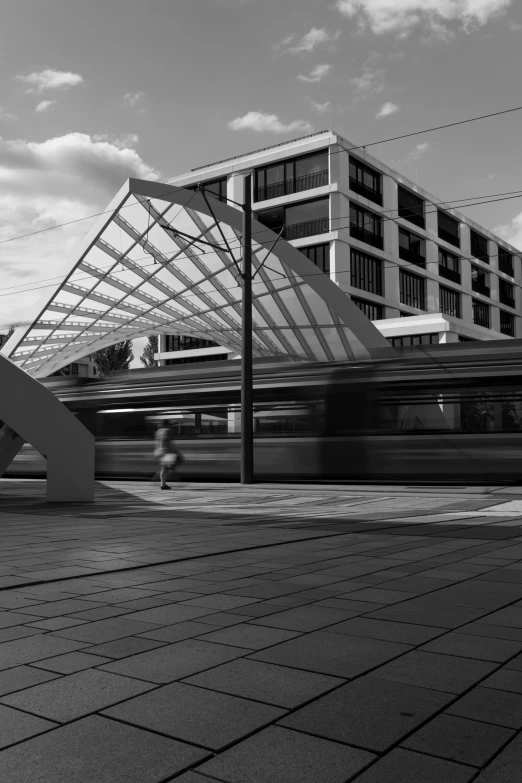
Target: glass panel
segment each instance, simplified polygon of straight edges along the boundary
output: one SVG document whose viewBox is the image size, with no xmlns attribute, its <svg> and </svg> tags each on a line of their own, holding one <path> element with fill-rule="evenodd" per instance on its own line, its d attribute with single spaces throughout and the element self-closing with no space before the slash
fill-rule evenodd
<svg viewBox="0 0 522 783">
<path fill-rule="evenodd" d="M 298 159 L 295 162 L 295 177 L 297 178 L 314 174 L 327 170 L 328 170 L 328 153 L 322 153 L 316 156 Z"/>
<path fill-rule="evenodd" d="M 284 207 L 275 207 L 273 208 L 259 211 L 255 214 L 255 218 L 264 225 L 273 230 L 278 232 L 285 223 Z"/>
<path fill-rule="evenodd" d="M 268 186 L 277 183 L 284 181 L 284 164 L 278 164 L 266 169 L 266 183 Z"/>
<path fill-rule="evenodd" d="M 290 225 L 323 218 L 329 218 L 329 200 L 327 198 L 313 200 L 290 206 L 286 208 L 286 225 Z"/>
</svg>

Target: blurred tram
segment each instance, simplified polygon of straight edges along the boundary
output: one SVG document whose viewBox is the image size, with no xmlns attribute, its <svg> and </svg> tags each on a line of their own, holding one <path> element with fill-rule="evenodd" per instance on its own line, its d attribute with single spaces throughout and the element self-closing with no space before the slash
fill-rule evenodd
<svg viewBox="0 0 522 783">
<path fill-rule="evenodd" d="M 367 482 L 399 483 L 518 483 L 522 476 L 522 339 L 490 342 L 462 343 L 402 349 L 395 357 L 333 364 L 280 362 L 273 360 L 257 361 L 254 372 L 254 441 L 255 479 L 262 481 Z M 113 374 L 110 378 L 92 381 L 57 378 L 47 379 L 47 384 L 96 436 L 96 473 L 98 478 L 151 479 L 156 471 L 152 441 L 157 421 L 168 419 L 183 459 L 179 474 L 188 480 L 238 480 L 240 469 L 240 362 L 230 361 L 180 367 L 166 367 Z M 5 476 L 45 476 L 45 460 L 26 445 Z"/>
</svg>

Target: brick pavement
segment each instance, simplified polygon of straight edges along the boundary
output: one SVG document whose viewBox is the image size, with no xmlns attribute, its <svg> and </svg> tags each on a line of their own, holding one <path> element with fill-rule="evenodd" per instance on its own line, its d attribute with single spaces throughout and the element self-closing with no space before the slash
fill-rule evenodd
<svg viewBox="0 0 522 783">
<path fill-rule="evenodd" d="M 162 783 L 173 779 L 182 783 L 431 783 L 510 783 L 519 779 L 522 766 L 522 494 L 518 488 L 452 488 L 184 485 L 167 494 L 146 483 L 101 483 L 94 506 L 44 504 L 42 482 L 0 481 L 0 780 L 4 783 Z"/>
</svg>

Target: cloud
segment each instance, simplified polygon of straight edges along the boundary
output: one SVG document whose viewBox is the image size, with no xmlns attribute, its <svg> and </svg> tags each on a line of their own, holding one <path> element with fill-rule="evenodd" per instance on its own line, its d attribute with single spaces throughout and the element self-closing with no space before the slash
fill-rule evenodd
<svg viewBox="0 0 522 783">
<path fill-rule="evenodd" d="M 295 34 L 289 35 L 278 44 L 276 48 L 283 49 L 288 53 L 293 54 L 297 54 L 305 52 L 311 52 L 319 46 L 326 44 L 332 45 L 340 36 L 340 30 L 330 35 L 325 28 L 312 27 L 310 31 L 297 40 Z M 288 45 L 293 42 L 292 46 Z"/>
<path fill-rule="evenodd" d="M 486 24 L 492 17 L 505 11 L 511 4 L 511 0 L 337 0 L 336 6 L 343 15 L 356 19 L 360 29 L 369 29 L 376 34 L 396 33 L 400 36 L 406 36 L 414 27 L 419 25 L 436 30 L 440 33 L 447 24 L 453 22 L 461 26 L 466 32 Z"/>
<path fill-rule="evenodd" d="M 331 69 L 331 65 L 327 64 L 319 64 L 312 69 L 309 75 L 298 74 L 297 78 L 302 81 L 309 83 L 316 83 L 320 81 L 329 73 Z"/>
<path fill-rule="evenodd" d="M 522 249 L 522 213 L 520 213 L 512 219 L 510 223 L 499 225 L 493 228 L 493 232 L 515 247 Z"/>
<path fill-rule="evenodd" d="M 104 210 L 114 195 L 129 177 L 157 179 L 159 174 L 143 161 L 134 149 L 83 133 L 70 133 L 41 142 L 33 142 L 21 139 L 8 140 L 0 138 L 0 242 L 85 217 Z M 93 226 L 95 218 L 3 244 L 0 265 L 2 276 L 2 293 L 7 293 L 9 288 L 23 284 L 31 288 L 43 285 L 35 282 L 59 274 L 63 264 L 80 239 Z M 47 289 L 2 296 L 0 308 L 0 329 L 11 323 L 23 321 L 31 315 L 33 305 Z"/>
<path fill-rule="evenodd" d="M 310 98 L 309 98 L 311 105 L 317 112 L 322 113 L 326 112 L 330 107 L 331 104 L 329 100 L 323 103 L 319 103 Z"/>
<path fill-rule="evenodd" d="M 52 105 L 56 103 L 56 100 L 44 100 L 40 102 L 39 102 L 35 108 L 35 112 L 39 112 L 38 113 L 47 111 Z"/>
<path fill-rule="evenodd" d="M 381 107 L 375 116 L 378 118 L 382 118 L 390 115 L 395 113 L 400 109 L 397 105 L 391 102 L 385 102 Z"/>
<path fill-rule="evenodd" d="M 11 121 L 15 119 L 15 115 L 11 113 L 7 110 L 1 105 L 0 106 L 0 121 Z"/>
<path fill-rule="evenodd" d="M 128 107 L 135 108 L 140 108 L 140 111 L 144 111 L 140 106 L 145 96 L 145 92 L 140 91 L 133 93 L 129 92 L 124 95 L 124 105 Z"/>
<path fill-rule="evenodd" d="M 83 82 L 83 77 L 76 73 L 47 69 L 40 72 L 34 72 L 24 76 L 16 76 L 17 79 L 32 86 L 26 91 L 29 93 L 41 93 L 47 90 L 60 89 L 67 89 L 78 85 Z"/>
<path fill-rule="evenodd" d="M 233 131 L 248 130 L 252 130 L 258 132 L 263 132 L 284 133 L 294 131 L 308 131 L 313 128 L 309 122 L 302 120 L 297 120 L 287 123 L 281 122 L 276 115 L 255 111 L 250 111 L 242 117 L 238 117 L 228 123 L 228 127 Z"/>
<path fill-rule="evenodd" d="M 354 87 L 359 98 L 368 97 L 373 94 L 380 92 L 384 89 L 382 79 L 384 72 L 383 68 L 378 68 L 374 65 L 381 55 L 372 51 L 367 57 L 363 65 L 363 70 L 360 76 L 350 78 L 349 83 Z"/>
</svg>

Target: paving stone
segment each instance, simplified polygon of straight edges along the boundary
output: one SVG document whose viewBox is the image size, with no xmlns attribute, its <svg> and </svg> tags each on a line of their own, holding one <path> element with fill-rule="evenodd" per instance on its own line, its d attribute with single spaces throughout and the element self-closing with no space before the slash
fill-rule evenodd
<svg viewBox="0 0 522 783">
<path fill-rule="evenodd" d="M 453 632 L 422 646 L 422 651 L 446 654 L 484 660 L 500 662 L 506 661 L 522 649 L 522 642 L 518 642 Z"/>
<path fill-rule="evenodd" d="M 224 611 L 229 609 L 233 609 L 239 606 L 245 606 L 258 602 L 258 600 L 253 598 L 246 598 L 233 595 L 218 594 L 201 596 L 184 601 L 182 606 L 190 606 L 215 609 L 220 611 Z"/>
<path fill-rule="evenodd" d="M 373 640 L 342 634 L 334 634 L 327 631 L 318 631 L 280 644 L 275 647 L 248 656 L 253 659 L 331 675 L 346 678 L 355 677 L 408 651 L 408 646 L 395 643 Z"/>
<path fill-rule="evenodd" d="M 248 648 L 252 650 L 260 650 L 300 636 L 298 633 L 277 628 L 267 628 L 249 624 L 236 624 L 236 625 L 211 632 L 199 637 L 202 641 L 207 641 L 225 645 L 229 645 L 237 647 Z"/>
<path fill-rule="evenodd" d="M 472 780 L 476 772 L 475 768 L 436 758 L 403 749 L 396 749 L 372 766 L 357 779 L 357 783 L 467 783 Z"/>
<path fill-rule="evenodd" d="M 57 678 L 57 674 L 28 666 L 23 665 L 0 672 L 0 696 L 14 692 Z"/>
<path fill-rule="evenodd" d="M 129 587 L 112 590 L 107 590 L 102 592 L 98 592 L 83 600 L 95 601 L 108 604 L 112 604 L 144 598 L 149 598 L 162 592 L 150 586 L 149 589 Z"/>
<path fill-rule="evenodd" d="M 219 611 L 216 609 L 184 605 L 178 603 L 174 603 L 150 609 L 131 613 L 127 619 L 161 626 L 171 625 L 180 622 L 187 621 Z"/>
<path fill-rule="evenodd" d="M 369 587 L 361 590 L 344 594 L 339 597 L 344 599 L 348 598 L 352 601 L 359 601 L 369 602 L 369 609 L 371 609 L 373 604 L 378 603 L 384 605 L 391 605 L 405 601 L 416 596 L 415 592 L 403 592 L 399 590 L 387 589 L 380 587 Z M 395 582 L 388 582 L 391 587 Z"/>
<path fill-rule="evenodd" d="M 37 608 L 34 607 L 32 612 L 25 614 L 20 611 L 16 612 L 8 611 L 0 611 L 0 629 L 8 628 L 14 626 L 42 619 L 42 615 L 39 615 L 33 610 Z"/>
<path fill-rule="evenodd" d="M 482 686 L 515 693 L 522 694 L 522 672 L 505 667 L 495 672 L 489 677 L 481 683 Z"/>
<path fill-rule="evenodd" d="M 75 719 L 151 689 L 151 684 L 97 670 L 89 669 L 28 688 L 23 691 L 2 697 L 2 703 L 62 723 Z"/>
<path fill-rule="evenodd" d="M 452 699 L 451 695 L 427 689 L 378 679 L 371 676 L 366 676 L 335 690 L 280 721 L 282 725 L 329 739 L 365 748 L 377 752 L 384 752 L 409 734 L 420 724 L 439 711 Z"/>
<path fill-rule="evenodd" d="M 214 775 L 220 780 L 229 783 L 275 783 L 280 781 L 286 783 L 318 783 L 322 781 L 330 783 L 343 783 L 372 762 L 375 757 L 367 752 L 278 727 L 270 727 L 219 755 L 198 768 L 206 775 Z"/>
<path fill-rule="evenodd" d="M 117 639 L 152 630 L 158 626 L 158 624 L 143 622 L 125 617 L 121 618 L 114 618 L 92 622 L 73 629 L 68 629 L 55 632 L 52 636 L 86 643 L 99 644 Z M 1 660 L 1 647 L 0 649 L 0 662 Z"/>
<path fill-rule="evenodd" d="M 522 655 L 518 655 L 506 664 L 507 668 L 514 669 L 519 670 L 517 671 L 522 671 Z"/>
<path fill-rule="evenodd" d="M 78 651 L 51 658 L 32 664 L 33 666 L 61 674 L 70 674 L 90 668 L 95 667 L 110 661 L 111 659 Z"/>
<path fill-rule="evenodd" d="M 200 619 L 200 623 L 210 626 L 216 626 L 222 628 L 244 623 L 251 618 L 246 615 L 242 615 L 225 612 L 218 612 L 218 613 L 205 616 Z M 210 627 L 206 630 L 210 631 Z"/>
<path fill-rule="evenodd" d="M 216 644 L 198 640 L 187 640 L 165 646 L 118 661 L 103 665 L 101 670 L 156 683 L 166 683 L 183 678 L 204 670 L 224 663 L 247 654 L 248 650 Z"/>
<path fill-rule="evenodd" d="M 34 716 L 6 706 L 0 705 L 0 749 L 24 740 L 54 728 L 56 728 L 57 724 Z"/>
<path fill-rule="evenodd" d="M 445 714 L 438 716 L 402 743 L 403 747 L 480 768 L 486 764 L 498 751 L 505 744 L 514 736 L 515 732 L 509 729 Z"/>
<path fill-rule="evenodd" d="M 505 626 L 522 629 L 522 607 L 507 607 L 487 616 L 487 620 L 488 624 L 495 625 Z"/>
<path fill-rule="evenodd" d="M 168 604 L 170 604 L 177 600 L 183 600 L 181 599 L 174 599 L 166 597 L 164 593 L 160 595 L 154 595 L 151 597 L 126 601 L 118 604 L 121 608 L 137 611 L 154 608 Z"/>
<path fill-rule="evenodd" d="M 0 779 L 6 783 L 51 783 L 71 780 L 71 763 L 74 759 L 74 783 L 158 783 L 208 757 L 207 752 L 181 742 L 98 716 L 90 716 L 0 752 Z"/>
<path fill-rule="evenodd" d="M 329 632 L 346 634 L 401 643 L 409 645 L 419 645 L 447 632 L 447 629 L 404 623 L 372 619 L 365 617 L 357 617 L 328 628 Z"/>
<path fill-rule="evenodd" d="M 369 618 L 412 623 L 428 626 L 433 626 L 452 629 L 485 615 L 487 610 L 441 604 L 427 604 L 413 599 L 406 602 L 375 611 L 368 615 Z"/>
<path fill-rule="evenodd" d="M 327 608 L 313 605 L 294 608 L 252 621 L 253 624 L 304 632 L 311 631 L 326 627 L 345 620 L 353 616 L 353 613 L 345 610 Z"/>
<path fill-rule="evenodd" d="M 191 743 L 217 751 L 285 715 L 284 710 L 244 699 L 180 683 L 173 683 L 104 711 L 105 715 Z"/>
<path fill-rule="evenodd" d="M 88 648 L 88 653 L 97 656 L 105 656 L 111 659 L 118 659 L 130 656 L 163 646 L 164 643 L 152 640 L 135 637 L 124 637 L 104 644 L 92 646 Z"/>
<path fill-rule="evenodd" d="M 20 612 L 25 615 L 38 614 L 41 618 L 45 617 L 48 618 L 70 614 L 75 612 L 94 608 L 92 601 L 86 601 L 82 599 L 71 598 L 63 600 L 53 601 L 38 605 L 38 612 L 35 611 L 36 607 L 29 607 L 21 609 Z M 24 622 L 29 622 L 29 619 Z"/>
<path fill-rule="evenodd" d="M 286 708 L 294 708 L 342 684 L 344 680 L 336 678 L 247 659 L 238 659 L 188 678 L 184 682 L 198 686 Z"/>
<path fill-rule="evenodd" d="M 462 626 L 458 631 L 468 635 L 475 635 L 493 638 L 504 639 L 516 641 L 522 641 L 522 629 L 514 628 L 510 628 L 506 626 L 493 625 L 479 621 Z"/>
<path fill-rule="evenodd" d="M 120 605 L 115 606 L 99 606 L 73 614 L 72 617 L 87 621 L 93 621 L 102 620 L 119 616 L 130 613 L 132 611 L 123 607 Z"/>
<path fill-rule="evenodd" d="M 43 629 L 31 626 L 12 626 L 12 627 L 0 630 L 0 645 L 4 642 L 23 638 L 43 633 Z"/>
<path fill-rule="evenodd" d="M 209 626 L 200 622 L 186 621 L 170 626 L 162 627 L 155 630 L 139 634 L 137 638 L 145 638 L 149 640 L 154 640 L 173 643 L 204 634 L 209 632 Z"/>
<path fill-rule="evenodd" d="M 44 631 L 53 631 L 76 626 L 83 624 L 85 621 L 81 619 L 73 620 L 72 618 L 62 617 L 47 618 L 49 619 L 40 620 L 34 623 L 30 623 L 29 627 Z"/>
<path fill-rule="evenodd" d="M 37 635 L 0 644 L 0 670 L 6 669 L 28 663 L 38 661 L 85 647 L 85 643 L 56 637 L 48 634 L 37 634 Z"/>
<path fill-rule="evenodd" d="M 461 693 L 485 677 L 496 668 L 494 663 L 478 660 L 472 660 L 454 656 L 417 651 L 411 651 L 406 655 L 381 667 L 373 673 L 375 677 L 433 689 L 455 694 Z"/>
<path fill-rule="evenodd" d="M 448 708 L 446 713 L 485 722 L 509 728 L 518 729 L 522 728 L 522 695 L 507 692 L 486 687 L 476 687 Z"/>
<path fill-rule="evenodd" d="M 199 774 L 194 772 L 187 772 L 176 778 L 176 783 L 219 783 L 216 778 L 211 778 L 205 775 L 205 776 Z"/>
<path fill-rule="evenodd" d="M 520 779 L 520 772 L 522 768 L 522 735 L 519 734 L 493 761 L 476 779 L 474 783 L 513 783 Z"/>
</svg>

